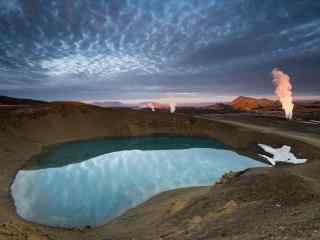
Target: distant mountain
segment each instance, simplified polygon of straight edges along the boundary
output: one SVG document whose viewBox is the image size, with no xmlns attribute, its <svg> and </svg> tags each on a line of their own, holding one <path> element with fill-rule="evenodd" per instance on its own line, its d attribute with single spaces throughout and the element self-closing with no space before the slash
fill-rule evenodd
<svg viewBox="0 0 320 240">
<path fill-rule="evenodd" d="M 16 98 L 5 96 L 0 96 L 0 105 L 27 105 L 44 104 L 48 102 L 43 101 L 28 99 Z"/>
<path fill-rule="evenodd" d="M 185 103 L 180 103 L 179 102 L 178 107 L 191 107 L 200 108 L 204 108 L 212 106 L 216 104 L 215 102 L 189 102 Z"/>
<path fill-rule="evenodd" d="M 131 107 L 131 105 L 127 105 L 121 102 L 117 101 L 100 101 L 102 102 L 97 101 L 95 102 L 91 102 L 90 104 L 97 106 L 108 108 L 112 108 L 112 107 L 116 108 L 127 107 Z"/>
<path fill-rule="evenodd" d="M 206 108 L 215 105 L 215 103 L 213 102 L 191 102 L 182 103 L 184 102 L 180 102 L 176 104 L 177 106 L 177 108 Z M 169 108 L 170 103 L 169 102 L 165 103 L 161 103 L 154 101 L 150 101 L 148 102 L 141 102 L 139 105 L 140 108 L 150 108 L 148 107 L 152 105 L 157 109 L 165 109 Z"/>
<path fill-rule="evenodd" d="M 230 104 L 234 109 L 242 111 L 250 111 L 254 110 L 265 109 L 270 108 L 271 109 L 277 106 L 278 101 L 275 101 L 267 99 L 264 98 L 260 99 L 249 97 L 240 96 L 231 102 Z"/>
<path fill-rule="evenodd" d="M 230 111 L 234 109 L 229 105 L 224 103 L 216 103 L 214 104 L 213 104 L 209 106 L 206 107 L 207 109 L 215 111 Z"/>
<path fill-rule="evenodd" d="M 143 102 L 139 104 L 139 107 L 142 108 L 151 108 L 152 105 L 155 109 L 164 109 L 169 108 L 169 104 L 164 104 L 156 102 L 149 101 L 151 102 Z"/>
</svg>

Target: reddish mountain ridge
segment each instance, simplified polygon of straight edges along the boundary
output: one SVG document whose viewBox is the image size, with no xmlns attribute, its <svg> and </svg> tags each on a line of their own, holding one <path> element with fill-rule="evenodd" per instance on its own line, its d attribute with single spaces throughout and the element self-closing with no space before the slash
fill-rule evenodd
<svg viewBox="0 0 320 240">
<path fill-rule="evenodd" d="M 231 104 L 230 104 L 234 109 L 242 111 L 248 111 L 257 110 L 263 108 L 272 108 L 277 105 L 277 101 L 275 101 L 263 98 L 261 99 L 256 99 L 256 98 L 240 96 L 231 102 Z"/>
</svg>

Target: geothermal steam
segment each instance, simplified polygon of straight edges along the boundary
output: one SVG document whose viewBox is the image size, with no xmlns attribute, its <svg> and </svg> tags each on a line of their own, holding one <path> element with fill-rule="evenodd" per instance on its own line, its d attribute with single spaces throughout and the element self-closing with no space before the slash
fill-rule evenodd
<svg viewBox="0 0 320 240">
<path fill-rule="evenodd" d="M 165 103 L 161 104 L 159 103 L 155 103 L 149 102 L 151 103 L 147 103 L 143 105 L 143 108 L 148 108 L 153 112 L 155 112 L 157 108 L 158 109 L 169 109 L 171 113 L 174 113 L 176 110 L 176 103 L 173 102 L 169 103 Z"/>
<path fill-rule="evenodd" d="M 170 103 L 170 112 L 173 113 L 176 111 L 176 103 Z"/>
<path fill-rule="evenodd" d="M 151 109 L 152 112 L 155 112 L 155 107 L 153 103 L 149 103 L 148 102 L 147 107 Z"/>
<path fill-rule="evenodd" d="M 290 77 L 286 74 L 280 70 L 279 70 L 275 68 L 272 71 L 273 81 L 276 87 L 275 93 L 277 94 L 282 105 L 283 110 L 285 111 L 285 115 L 287 119 L 291 120 L 293 116 L 293 109 L 294 107 L 292 93 L 292 86 L 290 82 Z"/>
</svg>

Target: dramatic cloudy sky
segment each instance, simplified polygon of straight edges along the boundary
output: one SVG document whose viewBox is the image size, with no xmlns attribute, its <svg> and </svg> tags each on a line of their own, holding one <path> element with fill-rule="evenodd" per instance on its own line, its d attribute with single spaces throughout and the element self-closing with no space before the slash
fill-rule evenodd
<svg viewBox="0 0 320 240">
<path fill-rule="evenodd" d="M 320 95 L 320 1 L 314 0 L 77 0 L 0 0 L 0 94 L 46 99 L 65 99 L 92 100 L 96 99 L 131 100 L 162 98 L 222 99 L 226 96 L 245 95 L 271 95 L 273 91 L 271 69 L 278 66 L 290 75 L 297 95 Z"/>
</svg>

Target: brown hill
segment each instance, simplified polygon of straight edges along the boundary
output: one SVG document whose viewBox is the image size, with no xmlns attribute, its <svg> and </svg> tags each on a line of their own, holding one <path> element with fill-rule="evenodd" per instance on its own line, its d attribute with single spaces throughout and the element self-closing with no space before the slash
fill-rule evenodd
<svg viewBox="0 0 320 240">
<path fill-rule="evenodd" d="M 26 105 L 43 104 L 47 102 L 42 101 L 27 99 L 23 99 L 10 97 L 4 96 L 0 96 L 0 105 Z"/>
<path fill-rule="evenodd" d="M 276 104 L 278 102 L 263 98 L 261 99 L 256 99 L 256 98 L 240 96 L 231 102 L 231 106 L 235 109 L 243 111 L 249 111 L 256 110 L 264 108 L 273 108 Z"/>
<path fill-rule="evenodd" d="M 238 123 L 238 118 L 232 122 L 228 120 L 193 118 L 186 115 L 158 111 L 153 113 L 119 108 L 103 108 L 90 105 L 63 102 L 65 103 L 51 103 L 29 107 L 33 111 L 0 111 L 0 170 L 0 239 L 16 240 L 35 239 L 47 240 L 52 239 L 67 240 L 74 239 L 98 240 L 107 239 L 128 240 L 132 239 L 147 240 L 214 239 L 218 240 L 237 239 L 294 239 L 295 235 L 301 239 L 318 240 L 320 226 L 318 210 L 320 206 L 319 169 L 319 138 L 313 127 L 311 133 L 305 130 L 307 125 L 293 122 L 253 117 L 243 123 Z M 10 186 L 18 170 L 30 163 L 31 159 L 50 145 L 89 139 L 149 136 L 155 135 L 201 136 L 217 139 L 236 151 L 245 155 L 257 157 L 259 152 L 254 143 L 262 142 L 269 145 L 280 146 L 287 144 L 294 147 L 296 152 L 310 160 L 307 164 L 298 166 L 283 166 L 275 168 L 259 168 L 226 175 L 215 186 L 195 188 L 181 189 L 159 194 L 148 201 L 130 210 L 120 217 L 107 224 L 96 228 L 74 229 L 63 229 L 48 227 L 24 221 L 17 216 L 15 207 L 10 194 Z"/>
</svg>

